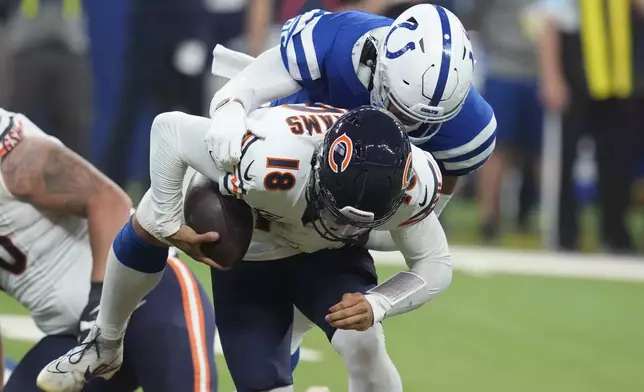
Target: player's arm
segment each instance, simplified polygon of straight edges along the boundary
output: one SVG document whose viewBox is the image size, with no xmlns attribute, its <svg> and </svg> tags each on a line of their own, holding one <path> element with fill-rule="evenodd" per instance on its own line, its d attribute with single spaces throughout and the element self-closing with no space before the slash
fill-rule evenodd
<svg viewBox="0 0 644 392">
<path fill-rule="evenodd" d="M 413 225 L 391 231 L 392 239 L 403 256 L 410 270 L 400 272 L 368 292 L 366 296 L 372 307 L 375 322 L 379 322 L 384 318 L 414 310 L 446 290 L 451 283 L 452 275 L 451 258 L 445 234 L 436 216 L 433 212 L 425 219 Z"/>
<path fill-rule="evenodd" d="M 213 97 L 210 107 L 210 116 L 214 116 L 216 111 L 228 103 L 232 106 L 236 106 L 242 109 L 247 114 L 263 104 L 292 94 L 300 90 L 300 86 L 286 69 L 282 60 L 279 45 L 261 54 L 239 73 L 231 79 Z"/>
<path fill-rule="evenodd" d="M 5 186 L 14 197 L 29 203 L 40 209 L 59 214 L 67 214 L 79 216 L 87 219 L 93 261 L 92 282 L 103 282 L 105 265 L 112 240 L 129 217 L 132 205 L 128 196 L 115 184 L 85 160 L 55 139 L 40 132 L 34 124 L 22 116 L 16 115 L 12 121 L 16 121 L 15 126 L 24 128 L 24 133 L 15 147 L 2 158 L 1 168 Z M 2 137 L 9 137 L 8 133 Z"/>
<path fill-rule="evenodd" d="M 281 43 L 261 54 L 217 92 L 211 101 L 210 114 L 213 121 L 210 129 L 204 139 L 214 161 L 219 167 L 228 169 L 239 162 L 241 140 L 246 131 L 246 115 L 263 104 L 281 98 L 289 96 L 310 85 L 321 81 L 322 74 L 321 70 L 325 52 L 332 43 L 332 32 L 315 26 L 323 27 L 317 22 L 327 13 L 320 10 L 314 10 L 296 17 L 286 22 L 282 30 Z"/>
<path fill-rule="evenodd" d="M 202 141 L 210 125 L 210 120 L 204 117 L 194 116 L 179 112 L 168 112 L 160 114 L 155 118 L 151 127 L 150 138 L 150 159 L 151 197 L 154 208 L 156 225 L 157 235 L 167 238 L 176 233 L 182 225 L 183 199 L 183 182 L 188 166 L 192 168 L 214 181 L 220 184 L 220 190 L 225 194 L 229 193 L 222 186 L 222 180 L 226 173 L 218 169 L 213 163 L 207 148 Z"/>
<path fill-rule="evenodd" d="M 210 107 L 211 118 L 217 109 L 222 107 L 231 100 L 235 101 L 234 105 L 239 105 L 247 113 L 268 102 L 291 95 L 321 79 L 325 55 L 333 41 L 333 32 L 328 29 L 322 19 L 330 13 L 320 10 L 314 10 L 293 18 L 286 22 L 282 28 L 281 43 L 258 56 L 254 61 L 233 78 L 215 94 Z"/>
<path fill-rule="evenodd" d="M 266 39 L 269 27 L 273 18 L 274 0 L 251 0 L 251 1 L 248 7 L 247 19 L 246 36 L 249 48 L 249 53 L 253 56 L 258 56 L 265 47 Z"/>
</svg>

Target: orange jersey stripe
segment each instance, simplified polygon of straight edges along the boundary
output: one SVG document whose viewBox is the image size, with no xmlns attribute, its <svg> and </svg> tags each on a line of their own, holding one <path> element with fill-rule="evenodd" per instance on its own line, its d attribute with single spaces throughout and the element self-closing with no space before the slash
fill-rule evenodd
<svg viewBox="0 0 644 392">
<path fill-rule="evenodd" d="M 206 392 L 210 391 L 210 387 L 211 377 L 208 350 L 215 350 L 211 347 L 209 348 L 207 344 L 203 306 L 203 302 L 201 298 L 197 283 L 194 276 L 185 264 L 175 257 L 168 257 L 168 264 L 174 271 L 178 279 L 181 288 L 184 311 L 189 336 L 194 372 L 194 392 Z"/>
</svg>

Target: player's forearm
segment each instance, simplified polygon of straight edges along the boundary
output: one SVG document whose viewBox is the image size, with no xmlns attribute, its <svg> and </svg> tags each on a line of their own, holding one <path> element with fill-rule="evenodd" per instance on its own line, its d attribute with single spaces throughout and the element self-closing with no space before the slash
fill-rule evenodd
<svg viewBox="0 0 644 392">
<path fill-rule="evenodd" d="M 249 46 L 249 53 L 253 56 L 259 55 L 265 46 L 268 29 L 272 16 L 273 0 L 251 0 L 251 3 L 248 8 L 247 31 L 246 33 Z"/>
<path fill-rule="evenodd" d="M 178 231 L 182 223 L 183 199 L 183 183 L 187 168 L 191 167 L 214 181 L 219 182 L 224 173 L 220 172 L 215 166 L 208 152 L 203 140 L 211 121 L 206 117 L 193 116 L 178 112 L 169 112 L 158 115 L 153 122 L 150 135 L 150 172 L 152 200 L 155 206 L 155 219 L 160 234 L 167 238 Z"/>
<path fill-rule="evenodd" d="M 180 152 L 180 147 L 177 133 L 172 123 L 165 118 L 171 113 L 165 113 L 156 117 L 152 124 L 150 138 L 150 172 L 152 200 L 155 205 L 155 219 L 162 236 L 168 237 L 179 230 L 181 223 L 182 191 L 183 179 L 188 167 Z"/>
<path fill-rule="evenodd" d="M 443 176 L 439 199 L 434 209 L 435 216 L 440 216 L 443 211 L 453 195 L 457 185 L 459 177 L 453 176 Z"/>
<path fill-rule="evenodd" d="M 370 291 L 367 296 L 374 312 L 374 320 L 379 321 L 383 318 L 411 311 L 431 300 L 447 289 L 451 283 L 452 275 L 451 258 L 444 232 L 435 214 L 432 214 L 416 225 L 404 229 L 392 231 L 392 238 L 402 253 L 410 269 L 404 272 L 399 273 Z"/>
<path fill-rule="evenodd" d="M 291 76 L 283 65 L 279 45 L 264 52 L 232 79 L 216 93 L 211 102 L 210 115 L 212 116 L 221 103 L 229 99 L 239 100 L 247 113 L 268 102 L 288 96 L 300 90 L 300 86 Z"/>
<path fill-rule="evenodd" d="M 544 21 L 538 43 L 539 63 L 540 74 L 542 79 L 554 77 L 558 78 L 563 77 L 563 72 L 561 68 L 560 53 L 560 43 L 559 34 L 556 21 L 554 19 L 551 15 L 544 16 Z"/>
<path fill-rule="evenodd" d="M 389 231 L 373 231 L 369 233 L 369 237 L 365 247 L 370 250 L 385 252 L 390 252 L 399 250 L 397 246 L 393 240 L 391 235 Z"/>
</svg>

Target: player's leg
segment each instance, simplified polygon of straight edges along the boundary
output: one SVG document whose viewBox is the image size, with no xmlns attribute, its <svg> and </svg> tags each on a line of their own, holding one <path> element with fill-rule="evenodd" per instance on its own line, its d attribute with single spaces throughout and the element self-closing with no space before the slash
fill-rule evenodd
<svg viewBox="0 0 644 392">
<path fill-rule="evenodd" d="M 365 292 L 377 284 L 377 277 L 372 257 L 366 249 L 355 247 L 332 250 L 327 250 L 314 253 L 306 263 L 301 263 L 294 266 L 294 276 L 290 281 L 295 304 L 303 314 L 318 325 L 327 335 L 333 346 L 342 357 L 349 372 L 349 392 L 393 392 L 402 391 L 402 383 L 399 375 L 385 348 L 384 333 L 380 322 L 364 332 L 337 330 L 324 320 L 329 308 L 338 303 L 346 293 Z"/>
<path fill-rule="evenodd" d="M 521 97 L 519 101 L 521 110 L 520 117 L 521 118 L 517 125 L 518 128 L 516 141 L 518 151 L 522 157 L 521 161 L 524 170 L 521 189 L 519 195 L 518 227 L 522 229 L 528 229 L 528 219 L 530 210 L 538 201 L 538 194 L 540 174 L 540 160 L 543 138 L 543 127 L 544 113 L 539 94 L 539 86 L 537 80 L 526 79 L 525 83 L 522 87 Z"/>
<path fill-rule="evenodd" d="M 196 392 L 217 392 L 217 384 L 214 354 L 215 328 L 214 309 L 204 290 L 188 267 L 176 258 L 169 258 L 167 270 L 158 286 L 144 299 L 142 304 L 131 317 L 124 342 L 125 354 L 123 368 L 136 375 L 139 385 L 144 391 L 165 392 L 185 391 Z"/>
<path fill-rule="evenodd" d="M 490 75 L 486 83 L 484 96 L 493 108 L 497 123 L 495 151 L 489 159 L 477 172 L 477 190 L 479 201 L 478 206 L 480 220 L 482 224 L 480 229 L 482 240 L 489 243 L 497 240 L 499 233 L 500 205 L 503 175 L 508 163 L 511 146 L 518 133 L 523 131 L 517 127 L 519 118 L 521 84 L 501 76 Z"/>
<path fill-rule="evenodd" d="M 49 364 L 38 376 L 38 386 L 46 392 L 73 391 L 79 390 L 85 382 L 94 377 L 110 378 L 119 368 L 123 359 L 123 337 L 129 317 L 141 301 L 161 280 L 166 264 L 168 248 L 160 243 L 152 244 L 153 238 L 140 222 L 145 222 L 151 228 L 155 219 L 147 192 L 140 204 L 135 217 L 131 218 L 116 236 L 108 257 L 100 305 L 100 311 L 95 325 L 83 343 Z"/>
<path fill-rule="evenodd" d="M 218 332 L 228 367 L 238 392 L 271 391 L 292 391 L 292 381 L 290 361 L 290 342 L 293 307 L 288 295 L 287 286 L 287 273 L 284 260 L 263 262 L 241 262 L 228 272 L 212 270 L 213 293 Z"/>
</svg>

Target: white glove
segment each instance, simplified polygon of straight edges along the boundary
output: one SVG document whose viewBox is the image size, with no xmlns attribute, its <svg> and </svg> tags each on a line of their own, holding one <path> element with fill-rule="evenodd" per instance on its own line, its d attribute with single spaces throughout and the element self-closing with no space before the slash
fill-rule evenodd
<svg viewBox="0 0 644 392">
<path fill-rule="evenodd" d="M 242 105 L 238 101 L 230 100 L 218 108 L 212 115 L 210 127 L 204 139 L 209 152 L 217 167 L 221 170 L 228 171 L 232 171 L 233 167 L 239 163 L 241 152 L 241 146 L 243 138 L 247 132 L 247 118 L 246 113 Z"/>
</svg>

